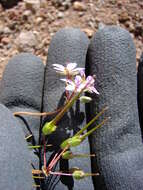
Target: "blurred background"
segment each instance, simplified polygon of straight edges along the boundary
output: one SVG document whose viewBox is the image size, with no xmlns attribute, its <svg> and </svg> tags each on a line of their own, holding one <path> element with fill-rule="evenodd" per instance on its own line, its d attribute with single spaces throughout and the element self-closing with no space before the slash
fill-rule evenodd
<svg viewBox="0 0 143 190">
<path fill-rule="evenodd" d="M 143 0 L 77 0 L 0 0 L 0 78 L 2 77 L 2 73 L 4 68 L 8 61 L 12 56 L 21 52 L 31 52 L 35 54 L 40 57 L 43 61 L 45 63 L 49 45 L 50 41 L 52 37 L 60 28 L 67 27 L 78 27 L 87 34 L 90 39 L 99 27 L 104 27 L 104 25 L 118 25 L 123 27 L 127 29 L 131 34 L 134 40 L 137 50 L 137 54 L 136 56 L 138 60 L 143 50 Z"/>
</svg>

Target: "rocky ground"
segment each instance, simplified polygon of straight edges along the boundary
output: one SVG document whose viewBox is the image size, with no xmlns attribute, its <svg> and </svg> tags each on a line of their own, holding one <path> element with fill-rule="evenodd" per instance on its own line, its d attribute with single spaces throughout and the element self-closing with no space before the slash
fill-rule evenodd
<svg viewBox="0 0 143 190">
<path fill-rule="evenodd" d="M 79 27 L 91 38 L 93 34 L 97 30 L 99 26 L 115 24 L 123 27 L 130 31 L 135 43 L 137 50 L 137 61 L 143 50 L 143 1 L 139 0 L 84 0 L 80 1 L 66 0 L 33 0 L 33 2 L 28 0 L 24 0 L 19 2 L 17 6 L 9 9 L 4 9 L 0 4 L 0 78 L 1 78 L 3 70 L 9 59 L 14 55 L 20 52 L 29 51 L 27 52 L 32 52 L 42 58 L 44 62 L 45 62 L 49 44 L 52 37 L 60 28 L 65 27 Z"/>
</svg>

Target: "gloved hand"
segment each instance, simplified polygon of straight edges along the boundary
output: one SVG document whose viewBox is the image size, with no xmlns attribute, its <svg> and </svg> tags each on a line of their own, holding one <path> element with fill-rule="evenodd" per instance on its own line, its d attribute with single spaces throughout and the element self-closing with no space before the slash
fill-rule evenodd
<svg viewBox="0 0 143 190">
<path fill-rule="evenodd" d="M 48 57 L 44 75 L 44 67 L 41 61 L 31 54 L 22 54 L 17 56 L 10 61 L 7 66 L 1 83 L 0 92 L 0 101 L 9 108 L 12 112 L 19 111 L 28 111 L 35 112 L 52 111 L 63 104 L 63 84 L 57 80 L 58 77 L 51 68 L 53 63 L 64 64 L 67 62 L 77 62 L 79 67 L 84 67 L 87 50 L 88 49 L 86 69 L 87 74 L 96 74 L 97 89 L 100 93 L 99 97 L 94 97 L 94 101 L 86 109 L 88 120 L 104 106 L 105 104 L 109 106 L 109 110 L 106 114 L 111 117 L 110 122 L 97 131 L 90 138 L 90 150 L 96 154 L 96 158 L 92 159 L 91 166 L 93 172 L 99 171 L 101 175 L 93 179 L 94 185 L 96 189 L 124 189 L 128 190 L 133 189 L 141 189 L 143 186 L 141 178 L 142 174 L 140 170 L 142 163 L 142 145 L 137 117 L 136 98 L 136 84 L 135 61 L 135 55 L 134 46 L 128 32 L 118 27 L 107 27 L 98 31 L 91 41 L 89 48 L 88 47 L 89 42 L 86 36 L 80 30 L 74 29 L 64 29 L 55 34 L 49 48 Z M 79 101 L 64 117 L 60 122 L 57 131 L 52 135 L 46 139 L 47 143 L 51 143 L 54 145 L 51 150 L 47 152 L 47 156 L 50 160 L 54 154 L 50 151 L 57 151 L 60 143 L 72 133 L 73 134 L 81 128 L 85 122 L 84 106 L 80 105 Z M 11 116 L 7 119 L 3 118 L 5 123 L 17 122 L 19 126 L 15 125 L 19 130 L 23 129 L 26 135 L 32 132 L 33 136 L 32 143 L 42 143 L 42 135 L 38 136 L 41 131 L 42 124 L 51 118 L 50 116 L 41 119 L 28 116 L 24 116 L 17 119 Z M 42 189 L 68 189 L 94 189 L 91 178 L 87 178 L 81 181 L 74 180 L 70 177 L 61 177 L 60 179 L 53 177 L 49 177 L 45 181 L 41 182 Z M 72 167 L 77 166 L 87 172 L 90 172 L 90 160 L 85 158 L 67 161 L 61 160 L 55 169 L 67 170 Z M 89 153 L 88 140 L 74 150 L 83 153 Z M 15 185 L 22 184 L 7 172 L 12 170 L 5 166 L 6 175 L 13 180 Z M 40 151 L 39 159 L 41 168 L 43 162 L 43 152 Z M 24 184 L 32 185 L 28 180 L 23 182 L 23 189 L 30 189 Z M 33 161 L 33 155 L 29 154 L 24 158 L 29 160 L 28 155 Z M 28 172 L 26 163 L 24 165 L 25 172 Z M 4 137 L 4 146 L 8 146 Z M 2 182 L 4 189 L 6 189 L 5 182 Z M 32 162 L 37 166 L 37 160 Z M 13 159 L 5 162 L 11 162 L 12 166 Z M 18 177 L 21 170 L 17 170 Z M 26 144 L 22 145 L 26 150 Z M 19 159 L 19 163 L 22 163 L 22 159 Z M 30 132 L 28 126 L 24 124 L 29 124 Z M 7 159 L 4 155 L 3 160 Z M 3 175 L 1 179 L 5 179 Z M 6 152 L 9 156 L 9 151 Z M 19 154 L 16 151 L 16 156 Z"/>
</svg>

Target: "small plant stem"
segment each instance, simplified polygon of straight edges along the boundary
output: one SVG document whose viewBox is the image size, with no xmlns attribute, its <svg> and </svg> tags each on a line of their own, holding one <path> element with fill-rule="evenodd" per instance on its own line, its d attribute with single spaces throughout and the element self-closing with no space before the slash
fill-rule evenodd
<svg viewBox="0 0 143 190">
<path fill-rule="evenodd" d="M 31 149 L 35 149 L 43 147 L 43 145 L 37 145 L 33 146 L 29 145 L 28 148 Z M 51 144 L 47 145 L 45 146 L 47 147 L 51 147 L 53 145 Z"/>
<path fill-rule="evenodd" d="M 48 172 L 52 175 L 58 175 L 62 176 L 60 175 L 65 176 L 72 176 L 72 174 L 68 173 L 56 172 L 49 171 L 51 172 Z"/>
<path fill-rule="evenodd" d="M 53 175 L 66 176 L 72 176 L 72 173 L 68 173 L 58 172 L 54 172 L 50 171 L 49 174 Z M 99 173 L 85 173 L 85 177 L 92 176 L 99 176 Z"/>
<path fill-rule="evenodd" d="M 33 184 L 32 186 L 35 188 L 39 188 L 38 187 L 40 188 L 40 185 Z"/>
<path fill-rule="evenodd" d="M 95 154 L 90 154 L 92 155 L 88 154 L 73 154 L 74 157 L 82 157 L 80 158 L 89 157 L 95 157 Z"/>
<path fill-rule="evenodd" d="M 109 120 L 109 116 L 108 118 L 104 119 L 101 123 L 94 127 L 92 128 L 94 129 L 89 130 L 86 134 L 82 135 L 81 138 L 83 140 L 88 136 L 93 133 L 93 132 L 99 128 Z"/>
<path fill-rule="evenodd" d="M 51 166 L 50 164 L 50 167 L 48 167 L 49 170 L 53 169 L 52 168 L 60 158 L 65 151 L 69 148 L 69 145 L 67 145 L 58 156 L 57 156 Z"/>
<path fill-rule="evenodd" d="M 86 129 L 100 117 L 108 108 L 109 107 L 106 107 L 102 109 L 101 112 L 98 113 L 89 123 L 84 126 L 86 127 L 83 127 L 80 131 L 75 134 L 75 136 L 81 135 Z"/>
<path fill-rule="evenodd" d="M 46 169 L 46 162 L 47 164 L 46 157 L 46 147 L 45 136 L 43 140 L 44 144 L 44 166 Z"/>
<path fill-rule="evenodd" d="M 51 115 L 55 114 L 63 109 L 63 108 L 64 107 L 60 108 L 54 111 L 50 112 L 36 113 L 38 112 L 14 112 L 13 115 L 15 116 L 20 115 L 24 115 L 35 116 L 39 117 L 40 116 L 44 116 Z"/>
<path fill-rule="evenodd" d="M 91 176 L 99 176 L 101 174 L 97 173 L 86 173 L 85 175 L 86 177 Z"/>
<path fill-rule="evenodd" d="M 34 170 L 36 169 L 32 170 L 32 174 L 35 175 L 43 174 L 44 173 L 40 170 Z"/>
<path fill-rule="evenodd" d="M 27 140 L 33 136 L 31 133 L 30 136 L 29 134 L 26 138 L 25 136 L 25 140 Z"/>
<path fill-rule="evenodd" d="M 69 101 L 61 111 L 62 112 L 58 112 L 60 113 L 52 120 L 52 123 L 56 125 L 56 124 L 63 116 L 67 110 L 73 106 L 74 102 L 78 99 L 82 92 L 83 91 L 80 92 L 76 95 L 70 100 Z"/>
<path fill-rule="evenodd" d="M 49 171 L 49 168 L 51 168 L 55 160 L 58 155 L 58 153 L 56 153 L 54 157 L 48 166 L 47 170 Z"/>
<path fill-rule="evenodd" d="M 37 176 L 32 176 L 33 179 L 45 179 L 45 177 Z"/>
</svg>

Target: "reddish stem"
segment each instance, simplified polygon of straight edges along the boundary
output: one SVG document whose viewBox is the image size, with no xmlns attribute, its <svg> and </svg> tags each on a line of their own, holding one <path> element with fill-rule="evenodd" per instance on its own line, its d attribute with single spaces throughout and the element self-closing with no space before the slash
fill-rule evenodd
<svg viewBox="0 0 143 190">
<path fill-rule="evenodd" d="M 72 174 L 68 173 L 58 172 L 54 172 L 50 171 L 49 173 L 52 175 L 58 175 L 62 176 L 60 175 L 67 176 L 72 176 Z"/>
<path fill-rule="evenodd" d="M 68 146 L 66 146 L 64 150 L 63 148 L 63 150 L 55 159 L 52 164 L 51 163 L 49 168 L 51 171 L 52 168 L 60 158 L 65 151 L 70 147 Z"/>
<path fill-rule="evenodd" d="M 46 162 L 47 164 L 46 157 L 46 148 L 45 137 L 43 137 L 44 147 L 44 168 L 46 168 Z"/>
<path fill-rule="evenodd" d="M 55 160 L 58 155 L 58 153 L 56 153 L 54 157 L 48 166 L 47 170 L 49 171 L 51 168 L 52 166 L 53 168 L 53 164 Z"/>
</svg>

